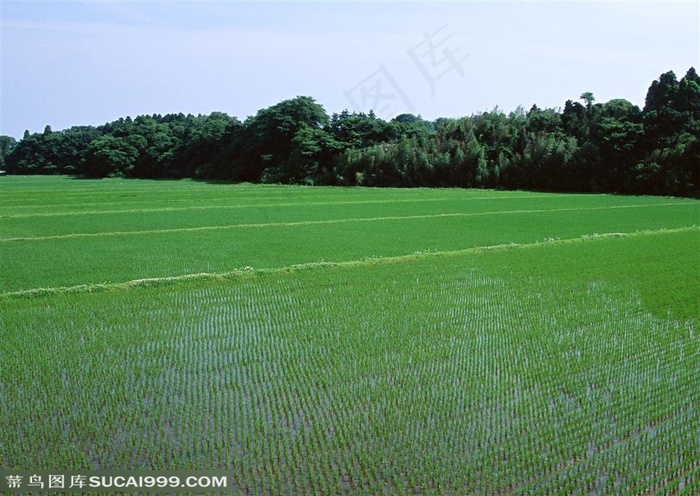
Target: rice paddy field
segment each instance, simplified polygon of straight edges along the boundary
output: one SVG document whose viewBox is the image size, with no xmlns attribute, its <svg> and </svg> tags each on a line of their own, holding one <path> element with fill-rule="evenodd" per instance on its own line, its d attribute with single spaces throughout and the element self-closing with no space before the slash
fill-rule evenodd
<svg viewBox="0 0 700 496">
<path fill-rule="evenodd" d="M 700 202 L 691 199 L 476 190 L 327 188 L 216 184 L 188 181 L 85 180 L 21 176 L 0 178 L 0 470 L 119 469 L 226 469 L 240 494 L 700 494 Z"/>
</svg>

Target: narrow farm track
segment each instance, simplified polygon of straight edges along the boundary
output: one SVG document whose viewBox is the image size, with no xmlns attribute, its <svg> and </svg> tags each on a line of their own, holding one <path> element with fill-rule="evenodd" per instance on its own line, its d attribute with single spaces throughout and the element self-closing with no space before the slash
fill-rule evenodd
<svg viewBox="0 0 700 496">
<path fill-rule="evenodd" d="M 77 233 L 48 236 L 20 237 L 0 238 L 0 243 L 5 242 L 55 240 L 88 237 L 143 235 L 166 233 L 209 231 L 224 230 L 242 228 L 252 228 L 285 227 L 342 224 L 348 223 L 428 219 L 481 217 L 495 215 L 534 214 L 568 212 L 602 211 L 624 209 L 667 207 L 685 206 L 683 203 L 659 203 L 648 205 L 619 205 L 600 207 L 565 208 L 543 209 L 532 209 L 479 212 L 462 212 L 419 215 L 393 216 L 302 221 L 292 222 L 246 223 L 212 226 L 204 226 L 181 228 L 141 230 L 137 231 L 109 231 L 93 233 Z M 64 214 L 44 214 L 47 216 Z M 109 212 L 113 213 L 124 213 L 122 212 Z M 157 211 L 168 211 L 166 209 Z"/>
<path fill-rule="evenodd" d="M 700 225 L 681 228 L 649 230 L 629 233 L 604 233 L 593 236 L 565 239 L 551 240 L 533 243 L 511 243 L 470 248 L 461 250 L 439 251 L 408 255 L 385 257 L 377 257 L 341 262 L 313 262 L 272 269 L 242 269 L 217 273 L 201 273 L 138 279 L 119 283 L 89 284 L 70 286 L 42 288 L 36 288 L 12 292 L 0 293 L 0 300 L 4 298 L 29 297 L 54 294 L 75 293 L 85 293 L 114 290 L 174 284 L 186 281 L 227 279 L 239 277 L 251 274 L 268 273 L 284 273 L 292 271 L 336 267 L 346 267 L 369 266 L 381 264 L 391 264 L 430 257 L 438 257 L 462 255 L 502 249 L 525 248 L 535 248 L 559 244 L 578 243 L 615 237 L 660 235 L 674 233 L 700 231 Z"/>
</svg>

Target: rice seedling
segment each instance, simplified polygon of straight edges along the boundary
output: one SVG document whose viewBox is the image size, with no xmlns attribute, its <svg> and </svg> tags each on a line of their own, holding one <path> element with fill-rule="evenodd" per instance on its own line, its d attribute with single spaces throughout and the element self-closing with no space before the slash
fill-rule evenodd
<svg viewBox="0 0 700 496">
<path fill-rule="evenodd" d="M 231 239 L 172 232 L 162 246 L 181 246 L 182 255 L 153 252 L 152 265 L 125 267 L 114 261 L 115 284 L 83 291 L 55 289 L 71 280 L 49 273 L 58 245 L 35 251 L 39 266 L 13 276 L 3 288 L 30 289 L 48 286 L 47 292 L 0 295 L 0 396 L 0 466 L 4 469 L 147 468 L 170 469 L 227 469 L 241 493 L 365 494 L 390 493 L 617 493 L 695 491 L 699 490 L 700 362 L 698 295 L 700 232 L 687 217 L 698 212 L 697 203 L 664 199 L 491 192 L 421 191 L 332 190 L 304 188 L 212 187 L 190 182 L 172 182 L 151 193 L 154 206 L 319 202 L 376 202 L 362 214 L 379 215 L 379 201 L 410 200 L 400 204 L 420 216 L 415 200 L 432 199 L 430 215 L 453 212 L 458 203 L 492 202 L 473 216 L 386 220 L 376 233 L 359 235 L 360 229 L 347 222 L 283 227 L 298 248 L 326 240 L 325 249 L 274 251 L 275 239 L 246 232 L 249 252 L 266 251 L 267 269 L 239 258 L 220 265 L 222 273 L 250 264 L 254 269 L 223 276 L 180 278 L 157 284 L 119 284 L 175 261 L 176 277 L 205 249 L 222 249 Z M 78 212 L 82 207 L 131 210 L 117 200 L 122 193 L 146 205 L 150 189 L 142 182 L 105 181 L 96 196 L 79 181 L 61 208 Z M 42 193 L 50 205 L 61 205 L 61 195 L 50 196 L 43 181 L 16 184 L 15 198 L 2 199 L 17 211 L 40 213 Z M 579 209 L 588 206 L 646 206 L 603 210 L 612 218 L 585 222 L 582 212 L 534 214 L 489 214 L 503 198 L 527 209 Z M 94 250 L 102 263 L 113 254 L 95 237 L 60 240 L 80 264 L 80 253 Z M 279 221 L 318 220 L 316 208 L 276 214 Z M 325 221 L 359 216 L 364 207 L 350 206 L 327 210 Z M 425 238 L 445 230 L 426 254 L 413 254 Z M 35 204 L 20 202 L 22 189 L 38 191 Z M 169 221 L 171 227 L 194 222 L 191 213 Z M 76 270 L 75 281 L 92 272 L 90 257 L 84 258 L 84 273 Z M 513 239 L 521 244 L 474 250 L 481 244 L 506 244 Z M 625 232 L 626 236 L 581 236 L 595 232 Z M 138 250 L 138 245 L 119 242 L 113 248 Z M 341 233 L 359 238 L 343 244 Z M 337 259 L 326 256 L 333 242 Z M 206 263 L 225 258 L 225 249 Z M 545 220 L 554 227 L 542 235 Z"/>
</svg>

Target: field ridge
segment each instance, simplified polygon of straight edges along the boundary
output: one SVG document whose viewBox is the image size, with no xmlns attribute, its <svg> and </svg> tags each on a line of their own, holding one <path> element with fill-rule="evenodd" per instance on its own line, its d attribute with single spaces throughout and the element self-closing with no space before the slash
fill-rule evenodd
<svg viewBox="0 0 700 496">
<path fill-rule="evenodd" d="M 246 223 L 211 226 L 205 226 L 127 231 L 110 231 L 91 233 L 76 233 L 56 235 L 0 238 L 0 242 L 37 241 L 95 237 L 112 236 L 144 235 L 153 234 L 187 232 L 210 231 L 245 228 L 286 227 L 337 224 L 359 222 L 375 222 L 397 220 L 410 220 L 458 217 L 479 217 L 493 215 L 500 215 L 538 213 L 594 211 L 635 208 L 654 208 L 664 206 L 684 206 L 685 203 L 672 202 L 672 203 L 618 205 L 599 207 L 540 209 L 527 209 L 500 211 L 474 212 L 459 212 L 398 216 L 366 217 L 283 222 L 253 223 Z"/>
<path fill-rule="evenodd" d="M 458 250 L 428 251 L 396 256 L 378 257 L 369 257 L 358 260 L 331 262 L 322 261 L 298 264 L 283 267 L 256 269 L 252 267 L 245 267 L 230 271 L 215 273 L 206 272 L 163 277 L 143 278 L 122 282 L 110 283 L 84 284 L 80 285 L 42 288 L 35 288 L 24 290 L 0 293 L 0 299 L 28 298 L 77 293 L 91 293 L 124 290 L 146 287 L 171 285 L 189 281 L 219 280 L 232 279 L 254 275 L 284 273 L 295 271 L 335 267 L 353 267 L 406 262 L 431 257 L 455 256 L 503 249 L 534 248 L 556 244 L 565 244 L 621 237 L 644 236 L 684 232 L 700 231 L 700 226 L 693 225 L 679 228 L 665 228 L 637 231 L 628 233 L 616 232 L 585 234 L 577 238 L 568 238 L 564 239 L 552 238 L 532 243 L 504 243 L 493 245 L 472 247 Z"/>
</svg>

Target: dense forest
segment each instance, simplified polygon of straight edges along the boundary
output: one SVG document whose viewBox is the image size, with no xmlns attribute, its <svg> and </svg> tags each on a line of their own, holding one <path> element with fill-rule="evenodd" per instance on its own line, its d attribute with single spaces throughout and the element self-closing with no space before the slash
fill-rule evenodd
<svg viewBox="0 0 700 496">
<path fill-rule="evenodd" d="M 11 174 L 66 174 L 86 177 L 175 178 L 324 185 L 463 187 L 700 196 L 700 77 L 692 67 L 680 81 L 672 71 L 662 74 L 648 89 L 643 110 L 623 98 L 596 104 L 593 93 L 583 93 L 577 101 L 567 100 L 562 109 L 520 108 L 506 115 L 498 109 L 463 118 L 441 118 L 431 122 L 411 114 L 402 114 L 387 122 L 372 114 L 344 112 L 330 116 L 313 98 L 302 96 L 265 108 L 243 122 L 222 112 L 199 116 L 176 114 L 128 117 L 96 127 L 78 126 L 56 132 L 47 125 L 43 133 L 26 133 L 19 142 L 8 136 L 0 136 L 0 168 Z"/>
</svg>

